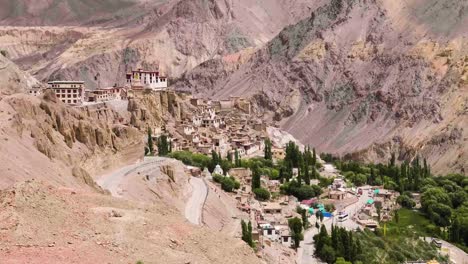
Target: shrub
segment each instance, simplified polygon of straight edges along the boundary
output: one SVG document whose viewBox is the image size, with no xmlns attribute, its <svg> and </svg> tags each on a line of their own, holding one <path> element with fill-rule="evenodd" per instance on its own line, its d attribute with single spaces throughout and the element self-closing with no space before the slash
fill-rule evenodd
<svg viewBox="0 0 468 264">
<path fill-rule="evenodd" d="M 257 200 L 265 201 L 270 199 L 270 192 L 264 188 L 256 188 L 258 189 L 254 189 L 253 191 Z"/>
<path fill-rule="evenodd" d="M 415 206 L 415 202 L 408 196 L 404 194 L 402 195 L 400 195 L 397 199 L 398 204 L 399 204 L 403 207 L 411 209 Z"/>
<path fill-rule="evenodd" d="M 227 192 L 231 192 L 236 189 L 239 189 L 241 184 L 232 177 L 226 177 L 222 175 L 216 174 L 214 174 L 213 177 L 213 181 L 221 184 L 221 188 L 225 191 Z"/>
</svg>

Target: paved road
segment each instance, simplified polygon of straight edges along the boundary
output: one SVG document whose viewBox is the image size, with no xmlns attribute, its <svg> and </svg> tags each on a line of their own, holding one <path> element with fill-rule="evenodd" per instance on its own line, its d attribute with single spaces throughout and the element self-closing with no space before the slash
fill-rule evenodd
<svg viewBox="0 0 468 264">
<path fill-rule="evenodd" d="M 454 263 L 459 264 L 468 264 L 468 254 L 466 253 L 461 249 L 453 245 L 446 241 L 440 239 L 436 239 L 436 240 L 441 242 L 442 244 L 441 250 L 440 250 L 442 254 L 448 254 L 450 258 L 450 260 L 454 261 Z M 434 239 L 430 237 L 426 237 L 425 240 L 429 243 Z"/>
<path fill-rule="evenodd" d="M 208 191 L 207 186 L 201 178 L 191 177 L 190 180 L 190 184 L 192 187 L 192 194 L 190 198 L 186 204 L 185 213 L 185 217 L 192 223 L 197 225 L 201 224 L 203 208 Z"/>
<path fill-rule="evenodd" d="M 128 175 L 137 170 L 144 168 L 158 167 L 161 163 L 168 159 L 167 158 L 159 157 L 145 157 L 143 161 L 130 165 L 123 167 L 118 170 L 102 176 L 96 181 L 98 185 L 105 189 L 110 191 L 113 196 L 117 197 L 121 197 L 121 185 L 124 180 Z"/>
<path fill-rule="evenodd" d="M 310 216 L 309 221 L 313 227 L 312 227 L 305 231 L 304 236 L 304 240 L 302 241 L 298 250 L 298 254 L 297 263 L 302 264 L 323 263 L 318 259 L 313 256 L 315 251 L 313 240 L 313 236 L 318 233 L 319 229 L 315 228 L 316 216 Z M 337 208 L 336 212 L 340 211 L 344 211 L 348 213 L 349 219 L 343 222 L 338 223 L 335 218 L 324 218 L 323 223 L 327 229 L 328 232 L 331 232 L 331 226 L 332 224 L 346 228 L 348 230 L 355 230 L 359 226 L 352 218 L 362 206 L 364 206 L 368 199 L 367 191 L 365 191 L 358 201 L 344 208 Z"/>
</svg>

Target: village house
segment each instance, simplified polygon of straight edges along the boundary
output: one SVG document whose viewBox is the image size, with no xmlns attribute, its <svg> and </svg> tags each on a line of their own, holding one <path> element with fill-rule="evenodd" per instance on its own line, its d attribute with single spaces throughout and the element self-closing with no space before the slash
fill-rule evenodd
<svg viewBox="0 0 468 264">
<path fill-rule="evenodd" d="M 285 157 L 285 153 L 284 148 L 280 148 L 272 147 L 272 151 L 273 159 L 276 160 L 283 160 Z"/>
<path fill-rule="evenodd" d="M 340 191 L 330 191 L 328 195 L 329 200 L 330 199 L 339 200 L 343 200 L 346 196 L 346 192 Z"/>
<path fill-rule="evenodd" d="M 282 206 L 278 203 L 263 203 L 263 212 L 266 214 L 280 214 L 282 211 Z"/>
<path fill-rule="evenodd" d="M 259 224 L 259 230 L 261 230 L 261 235 L 270 240 L 275 242 L 279 241 L 280 237 L 280 232 L 279 228 L 277 228 L 267 223 L 265 224 Z"/>
<path fill-rule="evenodd" d="M 167 81 L 167 77 L 160 75 L 160 71 L 151 71 L 138 69 L 130 72 L 126 74 L 126 80 L 127 84 L 131 86 L 132 89 L 151 89 L 156 91 L 165 90 L 168 86 Z"/>
<path fill-rule="evenodd" d="M 289 229 L 282 229 L 281 232 L 280 236 L 281 238 L 280 240 L 282 245 L 289 248 L 293 246 L 293 240 Z"/>
<path fill-rule="evenodd" d="M 84 94 L 85 86 L 83 81 L 52 81 L 48 83 L 48 88 L 54 90 L 56 97 L 66 104 L 71 105 L 81 105 L 84 100 Z"/>
<path fill-rule="evenodd" d="M 336 190 L 337 189 L 344 188 L 346 187 L 346 183 L 345 183 L 344 179 L 339 178 L 335 178 L 332 184 L 332 188 Z"/>
<path fill-rule="evenodd" d="M 34 96 L 38 96 L 42 95 L 43 91 L 43 89 L 39 86 L 34 86 L 27 92 L 31 95 Z"/>
<path fill-rule="evenodd" d="M 121 100 L 122 98 L 122 88 L 118 87 L 109 87 L 107 88 L 99 88 L 95 90 L 86 90 L 85 95 L 86 101 L 89 102 L 104 102 L 114 100 Z"/>
</svg>

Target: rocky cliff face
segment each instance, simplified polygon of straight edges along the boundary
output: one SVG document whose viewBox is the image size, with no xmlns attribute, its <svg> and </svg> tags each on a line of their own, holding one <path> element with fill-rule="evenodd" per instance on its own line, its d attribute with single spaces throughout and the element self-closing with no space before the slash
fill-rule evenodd
<svg viewBox="0 0 468 264">
<path fill-rule="evenodd" d="M 253 2 L 249 0 L 172 0 L 152 3 L 131 3 L 134 1 L 114 1 L 107 13 L 112 14 L 111 9 L 126 4 L 121 9 L 125 14 L 113 14 L 117 18 L 108 20 L 102 13 L 101 3 L 91 3 L 97 8 L 87 7 L 83 9 L 84 1 L 62 1 L 64 17 L 46 21 L 50 1 L 40 1 L 34 4 L 38 10 L 24 9 L 13 18 L 5 15 L 0 24 L 14 26 L 29 22 L 31 26 L 36 25 L 36 18 L 48 27 L 0 27 L 0 50 L 7 50 L 9 57 L 40 80 L 69 79 L 83 79 L 88 87 L 111 86 L 115 84 L 124 84 L 125 71 L 134 68 L 158 68 L 171 77 L 178 77 L 184 72 L 207 60 L 236 52 L 248 47 L 257 47 L 264 44 L 276 35 L 284 26 L 296 22 L 309 14 L 309 9 L 317 4 L 307 1 L 265 0 Z M 81 27 L 93 19 L 102 15 L 104 21 L 91 22 L 96 26 L 90 27 Z M 12 5 L 11 1 L 2 1 L 0 8 L 7 8 Z M 24 7 L 24 1 L 15 1 L 15 5 Z M 35 19 L 27 20 L 33 14 Z"/>
<path fill-rule="evenodd" d="M 19 180 L 30 178 L 38 178 L 47 179 L 56 184 L 71 185 L 89 184 L 95 187 L 88 173 L 93 174 L 107 170 L 130 160 L 142 157 L 143 141 L 143 136 L 137 129 L 119 124 L 119 114 L 109 108 L 93 109 L 88 108 L 78 109 L 68 108 L 56 99 L 54 94 L 50 92 L 46 93 L 42 98 L 32 97 L 18 92 L 29 87 L 29 80 L 35 80 L 30 76 L 20 71 L 14 64 L 3 58 L 2 62 L 6 65 L 2 70 L 0 87 L 3 95 L 0 102 L 0 134 L 2 139 L 0 143 L 3 175 L 0 182 L 0 186 L 5 186 Z"/>
<path fill-rule="evenodd" d="M 466 120 L 468 67 L 467 32 L 463 26 L 468 20 L 465 4 L 454 1 L 449 5 L 416 1 L 359 1 L 335 0 L 314 10 L 308 18 L 286 28 L 263 48 L 259 49 L 248 61 L 240 65 L 238 69 L 226 73 L 224 78 L 211 78 L 211 65 L 216 63 L 207 62 L 194 70 L 195 74 L 188 73 L 178 85 L 219 98 L 235 95 L 250 96 L 260 110 L 264 110 L 267 117 L 277 121 L 301 141 L 316 146 L 319 150 L 338 154 L 353 153 L 361 159 L 386 159 L 393 150 L 400 154 L 400 158 L 413 157 L 416 153 L 428 157 L 436 172 L 468 170 Z M 199 77 L 207 69 L 208 74 Z M 197 79 L 203 80 L 199 85 Z"/>
</svg>

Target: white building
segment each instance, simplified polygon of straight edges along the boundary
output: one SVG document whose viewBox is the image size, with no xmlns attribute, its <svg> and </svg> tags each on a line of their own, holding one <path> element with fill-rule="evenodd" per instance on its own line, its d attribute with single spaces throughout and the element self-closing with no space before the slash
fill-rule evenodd
<svg viewBox="0 0 468 264">
<path fill-rule="evenodd" d="M 150 71 L 139 69 L 126 74 L 126 80 L 127 84 L 131 86 L 133 90 L 134 89 L 139 89 L 148 88 L 154 90 L 165 90 L 168 86 L 167 81 L 167 77 L 161 76 L 159 71 Z"/>
<path fill-rule="evenodd" d="M 215 170 L 214 168 L 213 174 L 217 174 L 222 175 L 224 174 L 224 172 L 220 165 L 218 165 L 220 164 L 216 165 Z"/>
<path fill-rule="evenodd" d="M 70 105 L 81 105 L 84 100 L 84 93 L 85 87 L 83 81 L 52 81 L 48 83 L 48 88 L 53 89 L 55 93 L 57 98 L 61 100 L 64 103 Z"/>
<path fill-rule="evenodd" d="M 43 93 L 43 89 L 41 87 L 37 86 L 33 86 L 28 92 L 30 95 L 35 96 L 39 96 Z"/>
</svg>

